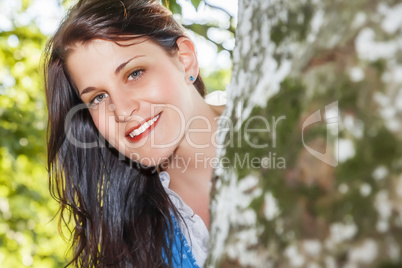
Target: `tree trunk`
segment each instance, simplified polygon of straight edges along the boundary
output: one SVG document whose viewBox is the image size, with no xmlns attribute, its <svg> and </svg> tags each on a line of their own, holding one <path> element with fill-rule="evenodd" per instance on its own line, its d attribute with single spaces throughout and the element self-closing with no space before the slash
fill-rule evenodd
<svg viewBox="0 0 402 268">
<path fill-rule="evenodd" d="M 402 5 L 400 1 L 358 0 L 338 1 L 308 0 L 302 1 L 282 0 L 239 0 L 239 17 L 234 54 L 233 78 L 228 91 L 228 104 L 220 124 L 222 131 L 219 136 L 222 147 L 218 152 L 221 161 L 215 172 L 217 179 L 214 184 L 211 205 L 211 248 L 206 267 L 402 267 L 402 119 Z"/>
</svg>

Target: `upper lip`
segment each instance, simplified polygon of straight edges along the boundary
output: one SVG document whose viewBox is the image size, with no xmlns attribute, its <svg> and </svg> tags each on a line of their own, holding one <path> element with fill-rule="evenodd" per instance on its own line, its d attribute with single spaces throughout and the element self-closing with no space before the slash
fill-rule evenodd
<svg viewBox="0 0 402 268">
<path fill-rule="evenodd" d="M 160 114 L 160 113 L 157 114 L 148 118 L 144 120 L 140 123 L 133 127 L 128 130 L 125 135 L 127 136 L 136 129 L 137 129 L 146 122 L 147 122 Z"/>
</svg>

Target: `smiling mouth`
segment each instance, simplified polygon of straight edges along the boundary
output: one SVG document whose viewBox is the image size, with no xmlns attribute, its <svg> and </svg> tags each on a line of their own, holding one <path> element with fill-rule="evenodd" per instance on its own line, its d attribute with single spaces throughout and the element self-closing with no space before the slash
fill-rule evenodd
<svg viewBox="0 0 402 268">
<path fill-rule="evenodd" d="M 130 133 L 129 134 L 130 137 L 133 138 L 143 133 L 148 129 L 159 119 L 160 115 L 159 113 L 158 115 L 151 119 L 146 122 L 139 127 L 135 129 Z"/>
</svg>

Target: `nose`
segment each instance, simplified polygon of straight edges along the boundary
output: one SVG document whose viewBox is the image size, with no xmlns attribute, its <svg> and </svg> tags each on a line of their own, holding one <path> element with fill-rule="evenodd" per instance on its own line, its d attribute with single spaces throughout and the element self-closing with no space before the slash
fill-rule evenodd
<svg viewBox="0 0 402 268">
<path fill-rule="evenodd" d="M 109 104 L 109 108 L 114 114 L 115 120 L 117 123 L 129 121 L 130 119 L 135 113 L 139 108 L 139 102 L 128 97 L 123 94 L 119 94 L 121 95 L 110 96 L 112 97 L 112 101 L 110 105 Z"/>
</svg>

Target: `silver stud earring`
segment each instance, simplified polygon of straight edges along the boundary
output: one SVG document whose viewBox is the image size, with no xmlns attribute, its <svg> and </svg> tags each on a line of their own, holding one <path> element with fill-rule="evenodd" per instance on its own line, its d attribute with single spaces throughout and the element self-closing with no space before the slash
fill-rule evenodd
<svg viewBox="0 0 402 268">
<path fill-rule="evenodd" d="M 190 78 L 189 78 L 191 82 L 194 82 L 195 81 L 195 77 L 194 76 L 190 76 Z"/>
</svg>

